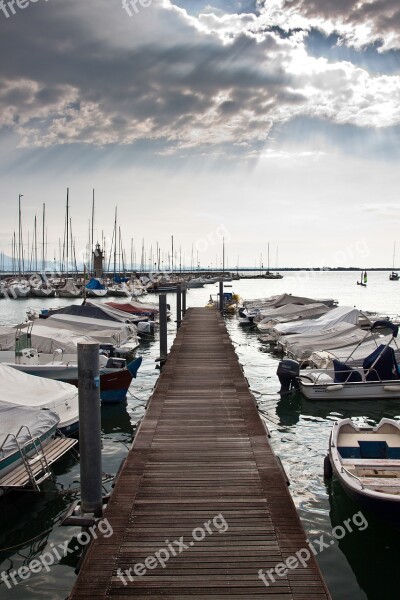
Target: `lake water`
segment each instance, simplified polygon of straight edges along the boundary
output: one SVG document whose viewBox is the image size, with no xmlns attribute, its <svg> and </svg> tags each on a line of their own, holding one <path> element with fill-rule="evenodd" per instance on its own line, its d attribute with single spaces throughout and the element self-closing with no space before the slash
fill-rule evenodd
<svg viewBox="0 0 400 600">
<path fill-rule="evenodd" d="M 359 507 L 347 498 L 337 481 L 325 482 L 323 476 L 323 459 L 327 452 L 329 434 L 333 422 L 339 418 L 352 417 L 376 424 L 382 416 L 400 419 L 400 401 L 364 402 L 310 402 L 299 396 L 281 399 L 278 393 L 279 383 L 276 375 L 277 359 L 262 351 L 255 332 L 242 328 L 235 317 L 228 317 L 226 321 L 229 332 L 251 388 L 271 433 L 271 444 L 281 459 L 291 483 L 290 490 L 310 541 L 330 534 L 333 528 L 359 512 Z M 0 498 L 0 571 L 9 572 L 15 570 L 55 545 L 67 541 L 72 549 L 80 529 L 60 527 L 59 523 L 73 499 L 79 496 L 79 464 L 71 455 L 55 464 L 56 483 L 46 482 L 40 495 L 29 492 L 13 493 Z M 399 594 L 400 534 L 387 528 L 379 521 L 364 511 L 369 526 L 362 531 L 354 526 L 353 531 L 318 555 L 318 562 L 334 600 L 395 600 Z M 264 297 L 285 292 L 318 298 L 335 297 L 341 306 L 355 306 L 362 310 L 376 310 L 386 314 L 400 314 L 400 282 L 389 282 L 388 272 L 369 272 L 367 289 L 355 284 L 359 274 L 352 272 L 331 272 L 297 273 L 286 274 L 282 280 L 243 280 L 231 282 L 226 291 L 232 291 L 247 299 Z M 111 476 L 115 474 L 133 439 L 137 423 L 144 413 L 146 404 L 158 376 L 155 359 L 158 355 L 158 339 L 141 344 L 137 354 L 143 356 L 143 364 L 133 384 L 126 404 L 102 408 L 102 427 L 104 490 L 111 491 Z M 71 553 L 48 571 L 33 575 L 10 590 L 0 581 L 0 599 L 15 600 L 64 600 L 72 588 L 75 578 L 74 569 L 79 558 L 76 553 Z M 29 300 L 0 300 L 2 325 L 24 321 L 27 308 L 70 304 L 68 300 Z M 215 296 L 218 290 L 217 284 L 190 290 L 187 299 L 188 306 L 204 306 L 211 294 Z M 175 324 L 171 321 L 169 325 L 169 346 L 175 336 Z M 175 295 L 168 295 L 168 302 L 175 308 Z M 156 301 L 157 297 L 149 296 L 149 301 Z"/>
</svg>

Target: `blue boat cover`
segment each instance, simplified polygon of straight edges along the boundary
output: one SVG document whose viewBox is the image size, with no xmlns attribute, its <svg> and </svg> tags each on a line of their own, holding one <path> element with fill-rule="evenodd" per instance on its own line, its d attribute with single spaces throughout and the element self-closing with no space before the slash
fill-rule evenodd
<svg viewBox="0 0 400 600">
<path fill-rule="evenodd" d="M 105 287 L 99 280 L 95 278 L 91 278 L 89 282 L 86 284 L 86 288 L 88 289 L 103 290 L 105 289 Z"/>
<path fill-rule="evenodd" d="M 399 380 L 399 375 L 398 368 L 393 348 L 381 344 L 376 350 L 364 359 L 363 366 L 366 376 L 367 381 L 394 380 Z M 376 361 L 376 363 L 370 372 L 369 370 Z"/>
<path fill-rule="evenodd" d="M 333 360 L 334 372 L 334 383 L 358 382 L 362 382 L 362 378 L 361 373 L 353 368 L 342 362 L 335 359 Z"/>
<path fill-rule="evenodd" d="M 114 282 L 118 284 L 121 283 L 126 283 L 130 280 L 129 279 L 128 277 L 122 277 L 118 275 L 115 275 L 114 278 Z"/>
</svg>

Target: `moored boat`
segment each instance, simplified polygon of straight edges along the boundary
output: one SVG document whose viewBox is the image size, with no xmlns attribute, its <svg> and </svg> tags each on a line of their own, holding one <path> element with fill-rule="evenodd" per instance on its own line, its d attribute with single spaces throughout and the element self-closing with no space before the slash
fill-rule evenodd
<svg viewBox="0 0 400 600">
<path fill-rule="evenodd" d="M 400 528 L 400 422 L 391 419 L 383 418 L 376 427 L 358 426 L 350 419 L 345 419 L 334 423 L 329 440 L 329 453 L 325 460 L 324 471 L 325 476 L 329 477 L 333 471 L 347 494 L 364 508 L 371 510 L 379 517 Z"/>
</svg>

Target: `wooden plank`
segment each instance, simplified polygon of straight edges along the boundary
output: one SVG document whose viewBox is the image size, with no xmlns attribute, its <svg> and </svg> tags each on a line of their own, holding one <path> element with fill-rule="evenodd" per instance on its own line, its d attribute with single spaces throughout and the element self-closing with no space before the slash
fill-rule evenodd
<svg viewBox="0 0 400 600">
<path fill-rule="evenodd" d="M 271 600 L 326 600 L 330 598 L 314 557 L 306 565 L 286 574 L 266 587 L 258 576 L 259 569 L 271 569 L 306 545 L 306 538 L 276 458 L 269 444 L 266 433 L 223 321 L 217 312 L 207 309 L 189 309 L 156 386 L 107 508 L 106 515 L 115 533 L 107 539 L 99 537 L 89 549 L 70 599 L 165 599 L 194 600 L 267 597 Z M 125 576 L 125 583 L 119 576 L 162 549 L 167 548 L 170 555 L 165 565 L 157 563 L 142 576 Z M 171 548 L 178 549 L 179 539 L 186 547 L 173 555 Z M 202 539 L 194 539 L 200 527 Z"/>
</svg>

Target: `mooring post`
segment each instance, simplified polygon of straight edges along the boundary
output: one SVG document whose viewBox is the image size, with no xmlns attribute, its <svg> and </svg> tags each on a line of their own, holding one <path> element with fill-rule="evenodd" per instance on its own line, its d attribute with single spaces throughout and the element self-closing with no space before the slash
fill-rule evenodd
<svg viewBox="0 0 400 600">
<path fill-rule="evenodd" d="M 176 318 L 177 324 L 177 329 L 179 329 L 181 325 L 182 315 L 182 288 L 181 284 L 177 284 L 176 293 L 176 302 L 177 320 Z"/>
<path fill-rule="evenodd" d="M 182 315 L 185 316 L 187 308 L 186 307 L 186 300 L 187 288 L 187 284 L 185 281 L 182 286 Z"/>
<path fill-rule="evenodd" d="M 223 312 L 224 306 L 224 286 L 223 279 L 220 279 L 219 282 L 219 309 L 222 313 Z"/>
<path fill-rule="evenodd" d="M 95 517 L 101 517 L 103 504 L 102 499 L 102 468 L 101 445 L 101 418 L 100 395 L 99 358 L 99 343 L 78 343 L 78 383 L 79 405 L 80 470 L 81 478 L 81 510 L 83 514 L 93 513 Z"/>
<path fill-rule="evenodd" d="M 166 294 L 159 294 L 159 324 L 160 346 L 160 358 L 161 362 L 165 362 L 167 355 L 167 311 Z"/>
</svg>

